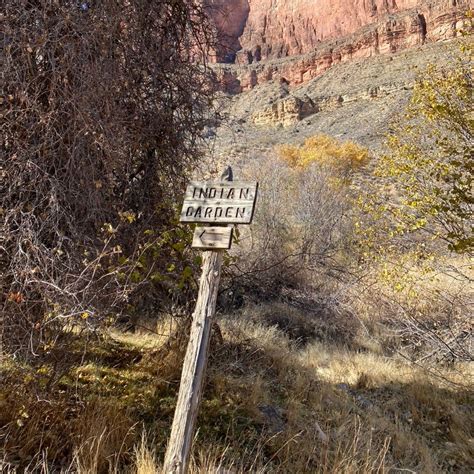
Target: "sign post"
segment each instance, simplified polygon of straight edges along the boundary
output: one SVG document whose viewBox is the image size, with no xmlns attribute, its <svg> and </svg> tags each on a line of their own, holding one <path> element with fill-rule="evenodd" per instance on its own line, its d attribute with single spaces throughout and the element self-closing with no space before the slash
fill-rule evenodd
<svg viewBox="0 0 474 474">
<path fill-rule="evenodd" d="M 167 474 L 183 474 L 187 472 L 194 433 L 194 429 L 201 399 L 204 376 L 207 363 L 212 322 L 214 318 L 223 261 L 223 251 L 230 248 L 232 237 L 232 227 L 196 227 L 192 247 L 204 250 L 203 264 L 198 297 L 192 323 L 189 341 L 182 371 L 179 393 L 170 437 L 166 452 L 163 472 Z M 223 182 L 193 182 L 188 186 L 181 216 L 181 222 L 216 224 L 250 224 L 253 216 L 258 187 L 258 183 L 232 182 L 232 169 L 229 167 L 223 175 Z"/>
</svg>

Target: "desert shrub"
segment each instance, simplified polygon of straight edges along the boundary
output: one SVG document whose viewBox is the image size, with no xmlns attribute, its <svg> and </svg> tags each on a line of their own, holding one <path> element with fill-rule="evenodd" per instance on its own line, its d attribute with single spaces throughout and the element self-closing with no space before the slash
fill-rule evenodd
<svg viewBox="0 0 474 474">
<path fill-rule="evenodd" d="M 470 311 L 472 272 L 465 271 L 469 264 L 461 259 L 443 259 L 438 257 L 429 264 L 412 260 L 412 254 L 408 253 L 393 260 L 394 256 L 387 256 L 387 261 L 382 265 L 374 265 L 359 284 L 358 292 L 363 303 L 359 313 L 364 320 L 382 322 L 378 332 L 378 337 L 388 354 L 396 353 L 409 360 L 429 366 L 440 364 L 450 364 L 461 361 L 472 361 L 473 357 Z M 467 272 L 464 277 L 460 277 L 460 270 Z"/>
<path fill-rule="evenodd" d="M 361 250 L 360 256 L 361 264 L 367 265 L 368 275 L 364 284 L 372 290 L 378 288 L 377 298 L 367 295 L 366 304 L 387 323 L 394 335 L 392 347 L 415 361 L 442 362 L 460 360 L 472 360 L 472 340 L 470 335 L 468 303 L 473 270 L 468 259 L 472 252 L 473 211 L 472 200 L 473 166 L 472 45 L 464 44 L 462 51 L 454 57 L 451 66 L 443 69 L 432 65 L 420 75 L 406 110 L 395 119 L 392 132 L 387 138 L 383 152 L 377 161 L 373 174 L 359 194 L 358 202 L 361 212 L 356 227 Z"/>
<path fill-rule="evenodd" d="M 192 283 L 193 264 L 187 259 L 186 244 L 189 234 L 176 225 L 175 206 L 190 171 L 200 156 L 199 146 L 203 127 L 207 121 L 212 87 L 204 59 L 210 36 L 205 13 L 197 3 L 185 0 L 156 2 L 141 0 L 119 3 L 111 1 L 87 3 L 14 0 L 7 3 L 3 12 L 2 111 L 2 209 L 1 251 L 2 335 L 3 348 L 22 356 L 34 354 L 36 359 L 58 341 L 58 332 L 75 325 L 90 329 L 147 303 L 160 305 L 171 295 L 185 295 L 186 286 Z"/>
<path fill-rule="evenodd" d="M 283 297 L 288 301 L 312 303 L 318 297 L 322 306 L 333 304 L 334 289 L 352 264 L 351 249 L 353 240 L 352 189 L 350 182 L 354 172 L 346 167 L 342 170 L 330 161 L 319 160 L 307 161 L 301 166 L 289 163 L 286 152 L 281 156 L 269 156 L 250 165 L 246 171 L 248 177 L 259 181 L 260 189 L 255 221 L 250 228 L 241 230 L 237 260 L 229 269 L 231 291 L 270 299 Z M 335 142 L 331 138 L 317 137 L 311 146 L 323 139 L 335 146 Z M 347 145 L 343 144 L 338 152 L 343 156 Z"/>
</svg>

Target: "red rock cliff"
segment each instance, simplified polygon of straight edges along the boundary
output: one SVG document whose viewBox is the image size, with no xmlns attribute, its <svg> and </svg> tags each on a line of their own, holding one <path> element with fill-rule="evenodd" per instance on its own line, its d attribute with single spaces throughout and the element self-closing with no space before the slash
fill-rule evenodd
<svg viewBox="0 0 474 474">
<path fill-rule="evenodd" d="M 223 79 L 229 88 L 237 91 L 249 88 L 262 81 L 283 77 L 291 84 L 298 84 L 319 75 L 333 64 L 357 58 L 398 51 L 431 41 L 443 40 L 455 36 L 466 11 L 473 8 L 474 0 L 253 0 L 212 0 L 213 14 L 221 37 L 220 46 L 216 52 L 216 62 L 231 63 L 246 67 L 235 68 L 229 67 L 222 70 Z"/>
</svg>

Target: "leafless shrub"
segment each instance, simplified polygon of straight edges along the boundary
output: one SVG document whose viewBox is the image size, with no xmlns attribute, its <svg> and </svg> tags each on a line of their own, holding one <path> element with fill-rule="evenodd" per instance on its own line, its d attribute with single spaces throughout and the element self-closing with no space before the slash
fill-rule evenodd
<svg viewBox="0 0 474 474">
<path fill-rule="evenodd" d="M 251 292 L 264 295 L 270 298 L 281 296 L 289 291 L 303 293 L 317 289 L 322 284 L 327 288 L 346 270 L 345 252 L 351 243 L 352 221 L 351 216 L 350 187 L 337 182 L 337 172 L 325 165 L 314 164 L 302 170 L 293 170 L 280 160 L 270 157 L 257 163 L 247 171 L 249 176 L 259 181 L 260 187 L 255 222 L 250 229 L 242 231 L 240 257 L 231 268 L 234 280 Z"/>
<path fill-rule="evenodd" d="M 92 2 L 13 0 L 4 5 L 2 43 L 5 58 L 2 62 L 1 129 L 2 222 L 1 245 L 2 340 L 4 348 L 19 355 L 39 355 L 59 341 L 61 330 L 76 324 L 91 327 L 135 305 L 146 286 L 148 294 L 168 295 L 169 285 L 160 268 L 176 260 L 175 270 L 169 270 L 179 279 L 186 262 L 183 248 L 174 245 L 187 237 L 173 223 L 175 198 L 180 194 L 188 172 L 198 158 L 202 130 L 208 118 L 212 87 L 205 61 L 208 46 L 212 40 L 205 13 L 196 2 L 185 0 L 144 0 Z"/>
<path fill-rule="evenodd" d="M 474 358 L 473 345 L 473 325 L 469 317 L 472 295 L 467 281 L 455 281 L 452 274 L 445 273 L 442 286 L 431 282 L 423 288 L 421 298 L 411 298 L 401 295 L 391 294 L 379 299 L 378 312 L 387 327 L 387 332 L 390 336 L 389 348 L 395 349 L 399 354 L 416 363 L 431 366 L 438 364 L 449 364 L 462 361 L 472 362 Z"/>
</svg>

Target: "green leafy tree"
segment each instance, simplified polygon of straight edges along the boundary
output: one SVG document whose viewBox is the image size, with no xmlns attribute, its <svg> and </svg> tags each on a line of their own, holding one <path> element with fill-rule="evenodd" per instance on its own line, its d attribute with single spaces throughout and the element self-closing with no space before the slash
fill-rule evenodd
<svg viewBox="0 0 474 474">
<path fill-rule="evenodd" d="M 408 108 L 387 140 L 386 152 L 379 161 L 375 175 L 382 179 L 384 191 L 391 190 L 396 197 L 378 207 L 389 218 L 390 236 L 399 236 L 422 230 L 430 233 L 448 244 L 449 249 L 458 253 L 471 253 L 474 245 L 473 192 L 474 148 L 474 108 L 472 100 L 473 86 L 472 65 L 473 47 L 472 41 L 464 44 L 452 67 L 448 71 L 431 64 L 416 83 Z"/>
</svg>

